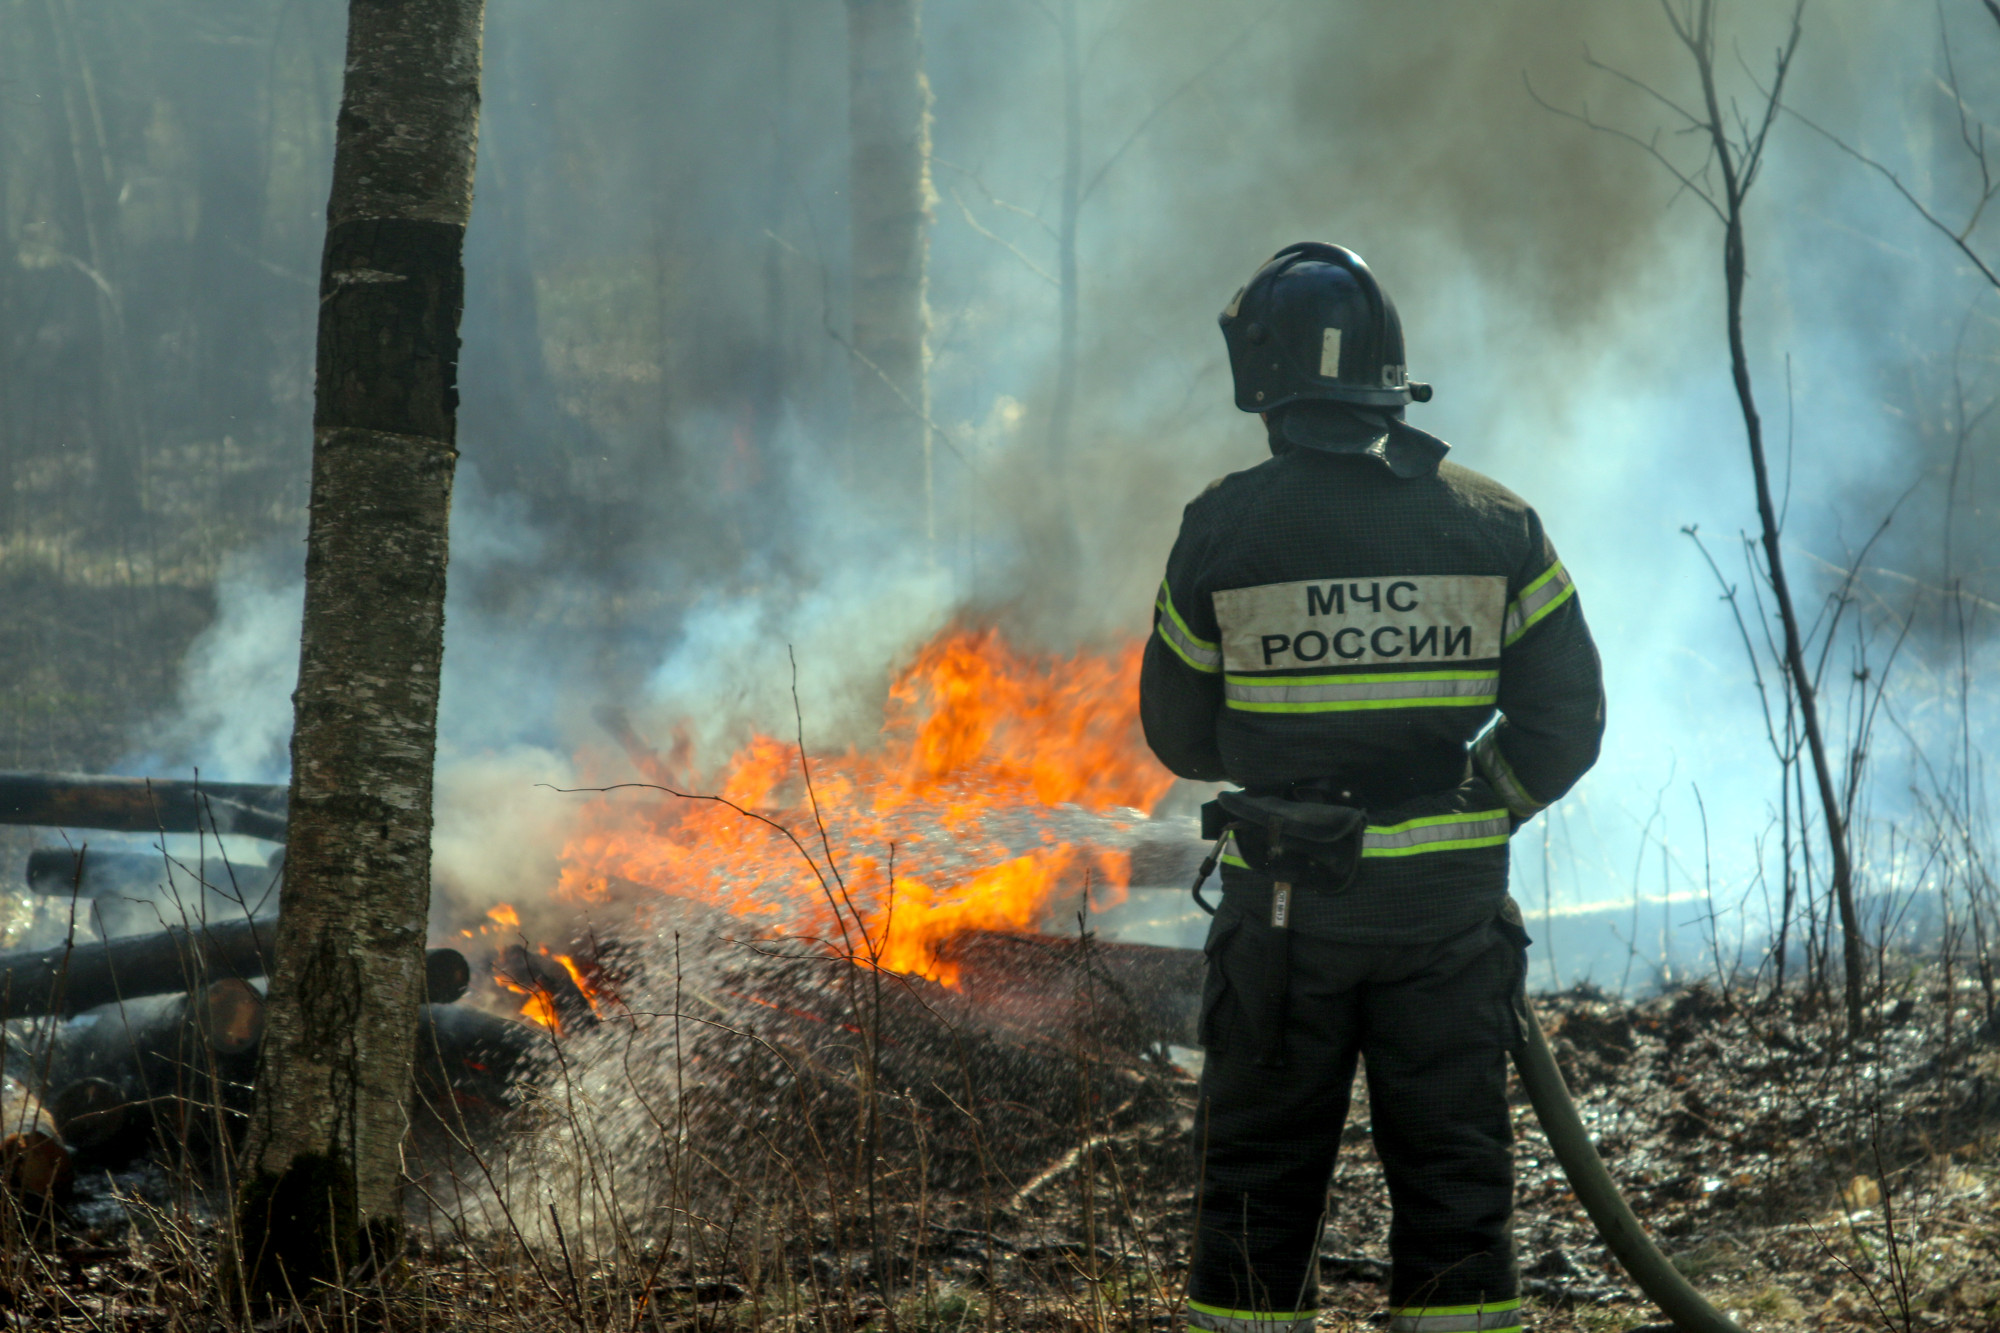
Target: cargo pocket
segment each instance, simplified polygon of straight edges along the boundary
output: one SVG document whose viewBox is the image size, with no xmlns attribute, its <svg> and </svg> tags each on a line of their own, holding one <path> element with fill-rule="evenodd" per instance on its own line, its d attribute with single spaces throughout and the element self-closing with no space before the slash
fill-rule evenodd
<svg viewBox="0 0 2000 1333">
<path fill-rule="evenodd" d="M 1212 922 L 1204 950 L 1206 966 L 1197 1032 L 1199 1044 L 1209 1053 L 1219 1053 L 1224 1049 L 1236 1006 L 1225 968 L 1226 951 L 1239 932 L 1243 921 L 1242 912 L 1229 912 L 1225 903 L 1224 913 Z"/>
</svg>

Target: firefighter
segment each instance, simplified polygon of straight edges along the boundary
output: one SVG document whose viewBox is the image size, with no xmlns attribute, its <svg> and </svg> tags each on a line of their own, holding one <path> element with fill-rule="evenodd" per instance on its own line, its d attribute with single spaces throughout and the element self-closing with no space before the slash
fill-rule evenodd
<svg viewBox="0 0 2000 1333">
<path fill-rule="evenodd" d="M 1507 889 L 1508 837 L 1568 790 L 1596 759 L 1604 720 L 1599 660 L 1571 581 L 1532 507 L 1496 482 L 1442 459 L 1449 446 L 1404 421 L 1404 406 L 1431 393 L 1408 377 L 1396 308 L 1359 256 L 1335 245 L 1290 245 L 1261 267 L 1220 315 L 1240 409 L 1264 416 L 1272 458 L 1214 482 L 1187 506 L 1156 602 L 1141 678 L 1141 719 L 1153 752 L 1180 777 L 1237 785 L 1203 810 L 1223 889 L 1209 934 L 1201 1029 L 1205 1058 L 1195 1139 L 1200 1165 L 1188 1322 L 1217 1333 L 1290 1333 L 1311 1328 L 1317 1310 L 1316 1251 L 1358 1057 L 1365 1060 L 1373 1133 L 1392 1201 L 1391 1331 L 1518 1330 L 1518 1276 L 1511 1238 L 1513 1175 L 1505 1060 L 1524 1037 L 1520 1005 L 1528 939 Z"/>
</svg>

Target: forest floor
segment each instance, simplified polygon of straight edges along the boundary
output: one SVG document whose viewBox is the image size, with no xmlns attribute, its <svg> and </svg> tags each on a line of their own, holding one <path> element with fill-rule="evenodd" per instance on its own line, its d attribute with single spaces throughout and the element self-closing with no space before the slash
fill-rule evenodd
<svg viewBox="0 0 2000 1333">
<path fill-rule="evenodd" d="M 503 1331 L 648 1329 L 964 1333 L 977 1329 L 1177 1329 L 1195 1171 L 1188 1145 L 1196 1082 L 1164 1057 L 1107 1060 L 1084 1080 L 1044 1082 L 1028 1060 L 977 1055 L 990 1105 L 1020 1112 L 981 1120 L 977 1171 L 956 1173 L 951 1126 L 935 1119 L 913 1140 L 870 1126 L 860 1100 L 791 1120 L 754 1059 L 785 1044 L 782 1025 L 758 1033 L 717 1021 L 678 1079 L 701 1080 L 709 1095 L 651 1120 L 667 1155 L 679 1144 L 729 1187 L 719 1193 L 685 1179 L 662 1195 L 628 1198 L 625 1223 L 588 1228 L 575 1206 L 584 1177 L 539 1176 L 531 1187 L 503 1187 L 503 1153 L 465 1170 L 482 1199 L 472 1216 L 441 1206 L 412 1229 L 405 1272 L 328 1296 L 317 1313 L 232 1319 L 212 1295 L 219 1232 L 185 1178 L 149 1165 L 88 1179 L 50 1215 L 13 1214 L 0 1257 L 0 1328 L 138 1330 L 375 1328 Z M 1908 967 L 1882 985 L 1878 1035 L 1850 1054 L 1827 1007 L 1799 995 L 1728 997 L 1706 984 L 1630 1004 L 1582 990 L 1537 998 L 1537 1008 L 1601 1151 L 1637 1212 L 1676 1265 L 1745 1329 L 2000 1330 L 2000 1046 L 1982 991 L 1933 967 Z M 1527 1104 L 1517 1093 L 1518 1237 L 1530 1328 L 1602 1332 L 1667 1327 L 1612 1262 L 1574 1200 Z M 1388 1208 L 1358 1087 L 1321 1244 L 1323 1330 L 1382 1327 Z M 510 1131 L 517 1162 L 558 1138 L 574 1151 L 612 1094 L 575 1047 L 540 1111 Z M 875 1134 L 878 1171 L 834 1177 Z M 790 1171 L 800 1177 L 795 1195 L 757 1184 Z M 852 1072 L 820 1062 L 823 1078 L 852 1086 Z M 810 1001 L 795 995 L 774 1003 L 794 1016 Z M 1097 1107 L 1081 1121 L 1058 1103 Z"/>
</svg>

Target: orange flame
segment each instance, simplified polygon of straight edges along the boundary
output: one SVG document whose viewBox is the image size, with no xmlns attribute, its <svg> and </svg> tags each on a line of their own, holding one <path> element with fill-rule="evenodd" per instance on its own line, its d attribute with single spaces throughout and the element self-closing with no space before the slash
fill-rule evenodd
<svg viewBox="0 0 2000 1333">
<path fill-rule="evenodd" d="M 634 882 L 705 901 L 759 922 L 836 937 L 845 922 L 851 948 L 889 968 L 952 983 L 957 971 L 939 950 L 966 930 L 1038 928 L 1058 901 L 1099 879 L 1123 883 L 1126 854 L 1064 841 L 1042 826 L 1031 849 L 1007 844 L 992 828 L 1026 828 L 1021 812 L 1072 804 L 1094 812 L 1151 807 L 1173 784 L 1140 739 L 1135 710 L 1139 643 L 1108 653 L 1043 656 L 1017 651 L 992 630 L 955 629 L 934 638 L 891 685 L 878 746 L 831 758 L 810 756 L 810 797 L 795 745 L 761 734 L 738 749 L 708 790 L 787 829 L 806 853 L 770 825 L 715 802 L 668 799 L 636 808 L 629 797 L 592 802 L 564 851 L 560 891 L 572 899 L 602 899 L 615 881 Z M 855 913 L 849 917 L 820 845 L 814 799 Z"/>
</svg>

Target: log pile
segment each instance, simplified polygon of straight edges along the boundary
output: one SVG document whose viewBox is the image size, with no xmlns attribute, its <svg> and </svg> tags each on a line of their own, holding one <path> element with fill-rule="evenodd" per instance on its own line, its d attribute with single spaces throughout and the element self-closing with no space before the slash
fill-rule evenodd
<svg viewBox="0 0 2000 1333">
<path fill-rule="evenodd" d="M 18 1194 L 47 1197 L 67 1186 L 76 1165 L 111 1166 L 145 1154 L 203 1160 L 219 1145 L 236 1137 L 248 1115 L 264 1023 L 263 973 L 274 939 L 275 920 L 259 918 L 45 950 L 0 953 L 0 1015 L 6 1022 L 5 1079 L 0 1081 L 0 1178 Z M 453 948 L 426 951 L 427 1001 L 417 1045 L 419 1101 L 462 1127 L 470 1119 L 488 1120 L 514 1106 L 520 1082 L 534 1074 L 543 1034 L 518 1021 L 455 1003 L 473 980 L 469 959 Z"/>
<path fill-rule="evenodd" d="M 502 946 L 489 964 L 493 986 L 526 997 L 546 1029 L 455 1002 L 469 990 L 475 969 L 456 949 L 432 949 L 425 960 L 428 998 L 418 1042 L 417 1119 L 455 1145 L 521 1103 L 521 1087 L 546 1069 L 550 1035 L 581 1037 L 611 1017 L 643 1023 L 615 1000 L 625 981 L 643 988 L 648 970 L 672 976 L 674 1012 L 711 1012 L 690 1031 L 689 1057 L 709 1072 L 690 1102 L 719 1138 L 786 1131 L 761 1117 L 804 1114 L 834 1136 L 851 1131 L 861 1101 L 887 1091 L 897 1107 L 882 1135 L 923 1137 L 947 1117 L 1004 1111 L 1028 1157 L 1064 1122 L 1037 1109 L 1126 1100 L 1136 1062 L 1163 1059 L 1167 1045 L 1192 1045 L 1204 961 L 1198 951 L 1027 933 L 967 932 L 940 956 L 953 971 L 953 985 L 886 973 L 794 943 L 762 938 L 741 918 L 642 886 L 622 886 L 635 917 L 625 945 L 588 939 L 561 959 L 518 943 Z M 275 917 L 244 910 L 254 900 L 275 908 L 282 849 L 266 865 L 213 858 L 177 883 L 176 864 L 164 856 L 39 848 L 26 869 L 32 891 L 91 901 L 101 939 L 0 955 L 0 1021 L 7 1035 L 0 1095 L 0 1179 L 21 1194 L 60 1191 L 77 1164 L 98 1167 L 146 1153 L 204 1155 L 236 1134 L 248 1112 L 263 1028 L 263 976 L 275 942 Z M 283 842 L 286 790 L 279 787 L 0 773 L 0 822 L 149 832 L 230 834 Z M 1184 884 L 1207 849 L 1167 833 L 1130 845 L 1132 884 Z M 939 1183 L 992 1170 L 991 1146 L 959 1161 L 953 1144 L 930 1144 Z M 681 941 L 699 963 L 681 995 Z M 170 909 L 203 924 L 156 928 Z"/>
</svg>

